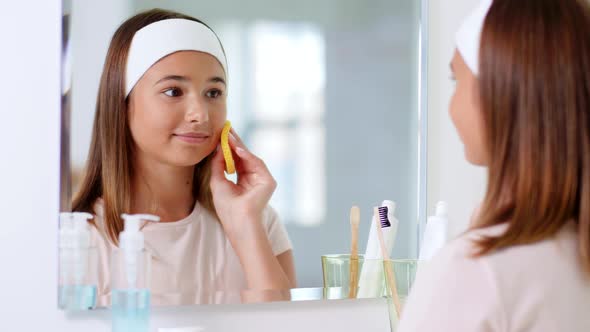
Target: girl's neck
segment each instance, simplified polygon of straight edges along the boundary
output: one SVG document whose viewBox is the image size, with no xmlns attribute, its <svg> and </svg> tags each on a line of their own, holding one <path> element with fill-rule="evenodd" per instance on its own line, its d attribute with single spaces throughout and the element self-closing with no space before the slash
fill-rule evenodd
<svg viewBox="0 0 590 332">
<path fill-rule="evenodd" d="M 134 172 L 132 179 L 131 213 L 148 213 L 156 215 L 160 217 L 162 222 L 169 222 L 181 220 L 189 215 L 194 208 L 195 200 L 193 193 L 194 166 L 180 167 L 163 164 L 153 160 L 149 162 L 136 157 Z"/>
</svg>

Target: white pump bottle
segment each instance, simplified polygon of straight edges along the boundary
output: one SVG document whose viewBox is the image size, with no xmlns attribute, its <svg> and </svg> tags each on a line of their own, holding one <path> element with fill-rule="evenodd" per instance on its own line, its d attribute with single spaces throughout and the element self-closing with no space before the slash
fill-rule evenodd
<svg viewBox="0 0 590 332">
<path fill-rule="evenodd" d="M 114 273 L 115 280 L 113 280 L 113 286 L 119 289 L 127 289 L 144 288 L 148 282 L 150 261 L 149 256 L 144 247 L 144 236 L 141 231 L 141 227 L 144 222 L 157 222 L 161 219 L 157 216 L 146 214 L 123 214 L 122 217 L 124 221 L 124 229 L 119 236 L 119 249 L 115 251 L 114 257 L 114 270 L 118 270 L 118 273 Z"/>
<path fill-rule="evenodd" d="M 94 217 L 91 214 L 82 212 L 61 212 L 60 216 L 59 239 L 59 287 L 58 306 L 63 309 L 68 310 L 85 310 L 94 308 L 96 306 L 97 266 L 97 253 L 96 248 L 91 245 L 89 225 L 88 221 Z"/>
<path fill-rule="evenodd" d="M 140 229 L 144 222 L 157 222 L 161 219 L 156 216 L 145 214 L 123 214 L 124 229 L 119 235 L 119 247 L 113 251 L 111 272 L 112 282 L 111 299 L 112 321 L 112 332 L 149 332 L 150 292 L 151 255 L 144 247 L 144 236 Z"/>
</svg>

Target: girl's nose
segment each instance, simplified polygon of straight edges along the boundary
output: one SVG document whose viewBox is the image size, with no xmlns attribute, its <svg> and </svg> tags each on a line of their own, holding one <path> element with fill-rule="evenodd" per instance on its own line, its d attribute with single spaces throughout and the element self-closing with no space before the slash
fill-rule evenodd
<svg viewBox="0 0 590 332">
<path fill-rule="evenodd" d="M 198 100 L 194 100 L 193 102 L 189 104 L 185 113 L 185 120 L 189 122 L 201 123 L 205 123 L 209 121 L 208 112 L 206 105 Z"/>
</svg>

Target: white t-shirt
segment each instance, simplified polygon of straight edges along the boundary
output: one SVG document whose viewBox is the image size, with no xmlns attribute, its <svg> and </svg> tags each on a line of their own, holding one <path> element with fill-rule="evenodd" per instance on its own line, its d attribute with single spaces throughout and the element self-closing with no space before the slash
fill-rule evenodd
<svg viewBox="0 0 590 332">
<path fill-rule="evenodd" d="M 474 248 L 472 240 L 482 236 L 492 236 L 500 234 L 506 230 L 506 224 L 473 231 L 453 241 L 420 271 L 402 314 L 398 332 L 430 332 L 435 331 L 472 332 L 525 332 L 590 331 L 590 276 L 583 271 L 578 251 L 577 226 L 571 221 L 555 237 L 534 244 L 515 246 L 477 258 L 471 258 L 470 254 Z"/>
<path fill-rule="evenodd" d="M 151 303 L 157 305 L 180 305 L 235 302 L 239 297 L 239 291 L 247 288 L 245 275 L 238 257 L 226 236 L 218 219 L 197 202 L 190 215 L 180 221 L 161 223 L 147 223 L 142 229 L 145 239 L 145 248 L 152 254 L 151 269 Z M 110 267 L 112 250 L 116 248 L 108 239 L 103 229 L 103 200 L 98 200 L 94 207 L 96 227 L 91 227 L 91 240 L 98 250 L 98 306 L 110 305 L 111 283 Z M 263 222 L 273 253 L 277 256 L 293 248 L 286 231 L 273 208 L 267 207 L 264 212 Z"/>
</svg>

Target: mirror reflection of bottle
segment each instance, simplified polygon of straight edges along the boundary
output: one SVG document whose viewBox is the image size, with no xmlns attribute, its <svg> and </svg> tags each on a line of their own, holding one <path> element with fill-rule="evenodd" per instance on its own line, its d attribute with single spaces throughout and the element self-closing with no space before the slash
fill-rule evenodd
<svg viewBox="0 0 590 332">
<path fill-rule="evenodd" d="M 112 332 L 149 332 L 150 297 L 149 283 L 151 256 L 144 248 L 144 236 L 140 229 L 142 223 L 148 221 L 159 222 L 159 217 L 151 215 L 141 214 L 133 215 L 123 214 L 124 224 L 124 229 L 119 236 L 119 247 L 113 251 L 111 272 L 112 280 L 111 294 Z"/>
<path fill-rule="evenodd" d="M 93 218 L 92 214 L 81 212 L 62 212 L 60 216 L 59 243 L 59 275 L 58 308 L 70 311 L 92 309 L 96 307 L 97 291 L 97 249 L 91 245 L 90 241 L 89 220 Z"/>
<path fill-rule="evenodd" d="M 375 220 L 372 218 L 370 227 L 369 236 L 359 279 L 359 288 L 357 298 L 372 298 L 384 296 L 387 291 L 385 284 L 383 265 L 383 256 L 378 238 L 377 232 L 374 226 Z M 399 226 L 399 222 L 395 216 L 396 202 L 384 199 L 380 207 L 380 211 L 386 211 L 386 216 L 373 216 L 373 218 L 378 218 L 385 217 L 379 220 L 387 253 L 391 255 L 397 236 L 397 231 Z M 383 223 L 386 221 L 387 225 Z"/>
</svg>

